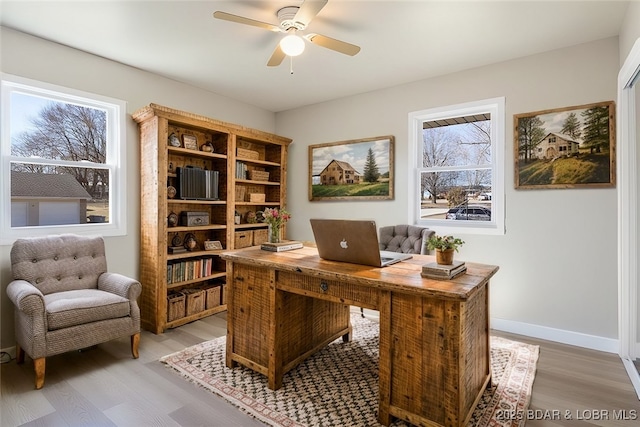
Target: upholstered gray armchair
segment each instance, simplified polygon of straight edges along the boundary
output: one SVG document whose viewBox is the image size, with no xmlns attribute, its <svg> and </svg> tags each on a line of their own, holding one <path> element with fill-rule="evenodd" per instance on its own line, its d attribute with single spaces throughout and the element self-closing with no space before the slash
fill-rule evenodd
<svg viewBox="0 0 640 427">
<path fill-rule="evenodd" d="M 400 225 L 380 227 L 379 232 L 379 242 L 380 250 L 384 250 L 393 252 L 397 252 L 421 254 L 428 254 L 427 242 L 430 237 L 436 233 L 434 231 L 424 227 L 403 224 Z"/>
<path fill-rule="evenodd" d="M 7 287 L 7 295 L 15 306 L 16 357 L 18 363 L 23 363 L 25 353 L 34 360 L 36 390 L 44 385 L 45 358 L 66 352 L 85 348 L 124 336 L 130 336 L 132 356 L 137 359 L 140 334 L 140 312 L 137 300 L 141 292 L 141 284 L 137 281 L 116 273 L 108 273 L 103 238 L 67 234 L 53 236 L 19 239 L 12 245 L 11 260 L 13 280 Z"/>
</svg>

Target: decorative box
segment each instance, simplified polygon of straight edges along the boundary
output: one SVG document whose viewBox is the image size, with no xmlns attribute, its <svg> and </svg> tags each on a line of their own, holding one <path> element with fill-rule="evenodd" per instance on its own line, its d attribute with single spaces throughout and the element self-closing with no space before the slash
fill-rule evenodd
<svg viewBox="0 0 640 427">
<path fill-rule="evenodd" d="M 264 203 L 266 199 L 266 195 L 263 193 L 250 193 L 249 196 L 249 202 L 260 203 Z"/>
<path fill-rule="evenodd" d="M 180 213 L 180 226 L 198 226 L 209 225 L 209 213 L 205 211 L 184 211 Z"/>
</svg>

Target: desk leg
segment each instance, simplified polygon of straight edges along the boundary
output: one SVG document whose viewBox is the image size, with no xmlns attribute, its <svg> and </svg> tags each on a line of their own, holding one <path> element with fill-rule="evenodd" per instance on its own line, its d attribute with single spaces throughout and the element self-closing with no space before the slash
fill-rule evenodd
<svg viewBox="0 0 640 427">
<path fill-rule="evenodd" d="M 391 424 L 391 417 L 389 410 L 391 395 L 391 322 L 391 292 L 381 292 L 380 299 L 380 328 L 379 355 L 379 394 L 378 417 L 378 422 L 383 425 L 388 426 Z"/>
<path fill-rule="evenodd" d="M 269 325 L 268 338 L 269 342 L 268 379 L 268 387 L 272 390 L 277 390 L 282 387 L 284 373 L 283 368 L 282 336 L 283 332 L 279 322 L 287 322 L 283 317 L 286 310 L 283 292 L 276 289 L 276 271 L 273 269 L 269 269 L 269 291 L 268 295 L 269 301 Z"/>
<path fill-rule="evenodd" d="M 233 349 L 233 339 L 234 335 L 233 328 L 234 324 L 233 315 L 228 315 L 227 318 L 226 351 L 226 355 L 225 359 L 227 368 L 234 369 L 238 364 L 232 359 Z M 230 261 L 226 261 L 226 266 L 227 276 L 226 281 L 227 285 L 225 291 L 228 293 L 227 298 L 227 313 L 233 313 L 232 309 L 233 307 L 233 288 L 234 264 Z"/>
</svg>

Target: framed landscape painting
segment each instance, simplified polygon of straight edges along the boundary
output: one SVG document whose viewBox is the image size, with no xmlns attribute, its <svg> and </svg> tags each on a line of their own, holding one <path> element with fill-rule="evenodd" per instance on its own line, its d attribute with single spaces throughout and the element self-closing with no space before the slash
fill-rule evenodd
<svg viewBox="0 0 640 427">
<path fill-rule="evenodd" d="M 615 187 L 615 105 L 613 101 L 514 115 L 515 189 L 606 187 Z"/>
<path fill-rule="evenodd" d="M 336 142 L 309 146 L 309 200 L 313 201 L 328 200 L 385 200 L 394 198 L 394 177 L 393 173 L 394 155 L 394 136 L 382 136 L 362 139 Z"/>
</svg>

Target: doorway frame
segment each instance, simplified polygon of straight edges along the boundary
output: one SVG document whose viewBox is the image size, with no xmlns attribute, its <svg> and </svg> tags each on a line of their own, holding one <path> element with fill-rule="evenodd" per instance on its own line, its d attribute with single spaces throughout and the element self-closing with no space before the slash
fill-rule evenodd
<svg viewBox="0 0 640 427">
<path fill-rule="evenodd" d="M 640 374 L 633 362 L 639 357 L 638 340 L 638 271 L 637 266 L 638 256 L 638 188 L 637 184 L 638 174 L 638 167 L 636 131 L 636 107 L 635 84 L 640 83 L 640 38 L 635 42 L 618 75 L 618 117 L 617 122 L 618 158 L 618 209 L 619 213 L 618 234 L 618 256 L 619 354 L 640 400 Z"/>
</svg>

